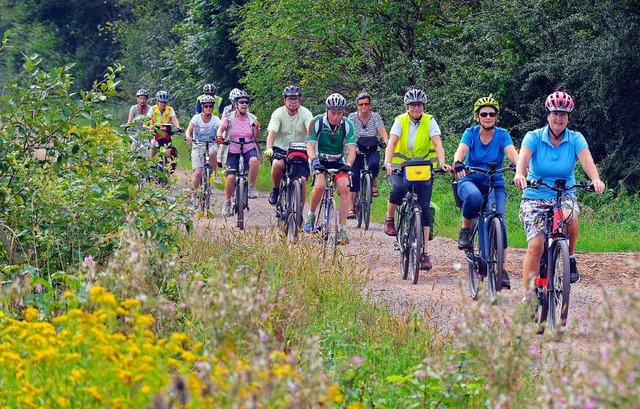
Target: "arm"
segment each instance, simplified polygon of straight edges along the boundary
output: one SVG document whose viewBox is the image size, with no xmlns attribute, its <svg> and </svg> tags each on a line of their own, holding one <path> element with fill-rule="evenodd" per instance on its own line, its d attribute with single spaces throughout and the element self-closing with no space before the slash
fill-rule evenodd
<svg viewBox="0 0 640 409">
<path fill-rule="evenodd" d="M 345 162 L 350 166 L 352 166 L 355 161 L 356 155 L 356 145 L 354 144 L 351 144 L 347 145 L 347 157 Z"/>
<path fill-rule="evenodd" d="M 514 183 L 518 188 L 522 190 L 526 188 L 527 184 L 526 178 L 526 174 L 532 155 L 532 151 L 527 147 L 522 147 L 519 155 L 516 167 L 516 173 L 514 179 Z"/>
<path fill-rule="evenodd" d="M 589 149 L 585 148 L 580 151 L 578 155 L 578 158 L 585 172 L 590 179 L 593 184 L 595 192 L 600 194 L 604 192 L 605 184 L 599 179 L 599 173 L 595 164 L 592 156 Z"/>
<path fill-rule="evenodd" d="M 517 151 L 514 145 L 510 145 L 505 148 L 505 153 L 509 159 L 511 163 L 516 164 L 518 163 L 519 156 Z"/>
<path fill-rule="evenodd" d="M 446 164 L 446 160 L 444 148 L 442 142 L 440 135 L 434 135 L 431 139 L 435 147 L 436 152 L 439 164 L 441 169 L 446 172 L 450 171 L 450 166 Z"/>
<path fill-rule="evenodd" d="M 187 129 L 185 133 L 186 139 L 186 140 L 188 143 L 192 143 L 193 139 L 193 138 L 192 134 L 195 127 L 195 124 L 192 122 L 190 122 Z"/>
<path fill-rule="evenodd" d="M 175 115 L 171 117 L 172 124 L 179 130 L 183 129 L 180 126 L 177 116 L 176 117 Z"/>
<path fill-rule="evenodd" d="M 399 135 L 391 134 L 389 138 L 386 150 L 385 149 L 384 165 L 388 175 L 392 175 L 393 168 L 391 162 L 396 146 L 399 140 Z"/>
<path fill-rule="evenodd" d="M 128 124 L 132 122 L 134 117 L 134 113 L 131 110 L 129 111 L 128 120 L 127 122 Z"/>
<path fill-rule="evenodd" d="M 222 143 L 223 139 L 223 135 L 224 133 L 227 129 L 228 122 L 224 118 L 221 123 L 218 127 L 216 133 L 217 144 L 218 143 Z"/>
<path fill-rule="evenodd" d="M 388 145 L 389 141 L 389 136 L 384 126 L 380 126 L 377 130 L 379 135 L 382 139 L 384 143 Z"/>
<path fill-rule="evenodd" d="M 455 167 L 456 162 L 458 162 L 463 163 L 469 151 L 469 148 L 467 144 L 461 142 L 458 147 L 454 155 L 453 160 L 453 166 Z M 455 172 L 457 178 L 461 178 L 465 176 L 466 175 L 466 171 L 464 169 L 459 172 Z"/>
</svg>

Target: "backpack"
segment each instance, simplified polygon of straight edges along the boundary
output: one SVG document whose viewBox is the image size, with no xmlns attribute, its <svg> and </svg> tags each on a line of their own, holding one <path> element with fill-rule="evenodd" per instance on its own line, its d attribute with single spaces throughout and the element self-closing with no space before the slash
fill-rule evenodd
<svg viewBox="0 0 640 409">
<path fill-rule="evenodd" d="M 318 137 L 319 137 L 323 128 L 323 119 L 324 115 L 321 115 L 318 122 L 319 126 L 318 131 Z M 344 118 L 341 122 L 341 130 L 344 137 L 346 140 L 346 124 L 344 120 Z"/>
<path fill-rule="evenodd" d="M 431 226 L 429 232 L 429 241 L 433 240 L 433 238 L 437 236 L 439 227 L 440 209 L 438 205 L 433 202 L 430 202 L 429 207 L 431 222 Z"/>
</svg>

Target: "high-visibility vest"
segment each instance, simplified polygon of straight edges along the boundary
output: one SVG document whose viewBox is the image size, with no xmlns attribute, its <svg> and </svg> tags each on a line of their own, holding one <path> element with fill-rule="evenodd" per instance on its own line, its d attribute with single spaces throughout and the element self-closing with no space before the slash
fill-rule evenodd
<svg viewBox="0 0 640 409">
<path fill-rule="evenodd" d="M 429 134 L 429 126 L 432 116 L 428 114 L 423 114 L 416 133 L 412 152 L 408 147 L 410 116 L 408 112 L 395 117 L 400 123 L 402 131 L 398 142 L 396 145 L 392 159 L 392 163 L 400 164 L 405 161 L 412 160 L 431 160 L 437 157 L 434 145 Z"/>
</svg>

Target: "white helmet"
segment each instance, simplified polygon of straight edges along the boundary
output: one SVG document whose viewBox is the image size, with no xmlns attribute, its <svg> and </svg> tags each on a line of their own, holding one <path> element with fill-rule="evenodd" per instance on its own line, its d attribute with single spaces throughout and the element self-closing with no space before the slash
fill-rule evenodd
<svg viewBox="0 0 640 409">
<path fill-rule="evenodd" d="M 347 105 L 347 101 L 346 100 L 342 95 L 338 93 L 333 93 L 335 94 L 332 94 L 326 99 L 325 104 L 327 109 L 334 110 L 342 110 L 346 109 Z"/>
<path fill-rule="evenodd" d="M 423 90 L 415 89 L 409 89 L 411 90 L 407 91 L 404 97 L 404 103 L 405 105 L 410 104 L 416 102 L 422 103 L 422 104 L 426 105 L 427 101 L 427 99 L 426 95 Z"/>
<path fill-rule="evenodd" d="M 200 98 L 200 102 L 201 104 L 210 103 L 215 103 L 215 98 L 211 95 L 205 94 Z"/>
<path fill-rule="evenodd" d="M 169 93 L 166 91 L 161 90 L 163 91 L 158 91 L 156 95 L 156 99 L 160 102 L 165 102 L 166 104 L 169 100 Z"/>
<path fill-rule="evenodd" d="M 246 91 L 242 90 L 238 90 L 238 92 L 234 96 L 233 101 L 234 103 L 238 101 L 239 99 L 244 98 L 249 99 L 250 101 L 250 96 Z"/>
<path fill-rule="evenodd" d="M 229 94 L 229 100 L 234 101 L 234 99 L 238 94 L 241 91 L 237 88 L 235 88 L 231 90 Z"/>
</svg>

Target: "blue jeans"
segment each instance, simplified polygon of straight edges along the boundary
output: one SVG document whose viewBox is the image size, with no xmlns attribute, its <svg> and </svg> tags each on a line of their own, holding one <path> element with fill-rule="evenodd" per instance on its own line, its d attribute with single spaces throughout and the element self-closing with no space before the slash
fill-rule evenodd
<svg viewBox="0 0 640 409">
<path fill-rule="evenodd" d="M 429 206 L 432 194 L 433 178 L 428 183 L 419 185 L 414 188 L 417 195 L 418 202 L 422 211 L 422 223 L 424 227 L 431 227 L 431 216 Z M 403 197 L 404 197 L 408 189 L 408 187 L 402 175 L 393 174 L 389 177 L 392 189 L 389 198 L 389 202 L 396 205 L 401 205 Z"/>
<path fill-rule="evenodd" d="M 358 192 L 360 188 L 360 172 L 364 167 L 364 163 L 365 155 L 361 154 L 358 154 L 352 168 L 352 184 L 350 190 L 352 192 Z M 369 169 L 373 177 L 377 177 L 379 173 L 380 169 L 380 153 L 381 152 L 377 151 L 369 155 L 368 161 Z"/>
<path fill-rule="evenodd" d="M 463 202 L 462 209 L 462 214 L 464 218 L 471 220 L 475 219 L 480 212 L 484 194 L 489 190 L 489 185 L 485 183 L 479 183 L 472 180 L 463 180 L 459 182 L 457 191 L 460 198 Z M 495 202 L 497 206 L 497 212 L 500 216 L 504 216 L 506 208 L 506 188 L 503 186 L 495 186 L 494 189 L 487 202 L 486 209 L 490 209 Z M 505 243 L 505 249 L 507 242 L 506 230 L 503 222 L 502 227 Z"/>
</svg>

